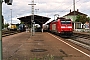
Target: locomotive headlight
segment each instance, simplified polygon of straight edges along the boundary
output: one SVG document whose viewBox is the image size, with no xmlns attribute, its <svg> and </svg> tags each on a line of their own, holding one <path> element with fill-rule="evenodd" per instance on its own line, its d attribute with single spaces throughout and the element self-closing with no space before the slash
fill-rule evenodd
<svg viewBox="0 0 90 60">
<path fill-rule="evenodd" d="M 65 28 L 65 26 L 61 26 L 61 28 Z"/>
<path fill-rule="evenodd" d="M 72 26 L 68 26 L 68 28 L 72 28 Z"/>
</svg>

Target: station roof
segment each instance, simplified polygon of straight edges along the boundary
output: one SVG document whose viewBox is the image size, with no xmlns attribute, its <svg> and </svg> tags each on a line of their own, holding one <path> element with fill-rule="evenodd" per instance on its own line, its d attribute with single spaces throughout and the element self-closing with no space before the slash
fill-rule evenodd
<svg viewBox="0 0 90 60">
<path fill-rule="evenodd" d="M 77 11 L 71 11 L 71 10 L 70 8 L 70 13 L 69 13 L 66 15 L 64 16 L 67 16 L 74 15 L 75 12 L 75 15 L 80 15 L 86 16 L 88 15 L 80 12 L 79 12 L 78 8 Z"/>
<path fill-rule="evenodd" d="M 36 15 L 34 15 L 34 20 L 35 24 L 44 24 L 50 19 L 52 18 L 42 16 Z M 16 19 L 18 19 L 27 24 L 31 24 L 31 16 L 33 15 L 28 15 L 30 16 L 26 16 L 22 17 Z"/>
</svg>

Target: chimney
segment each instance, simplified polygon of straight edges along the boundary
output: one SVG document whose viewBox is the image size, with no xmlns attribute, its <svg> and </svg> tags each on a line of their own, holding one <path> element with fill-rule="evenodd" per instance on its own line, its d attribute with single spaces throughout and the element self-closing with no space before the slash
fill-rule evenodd
<svg viewBox="0 0 90 60">
<path fill-rule="evenodd" d="M 77 12 L 79 12 L 79 9 L 77 9 Z"/>
<path fill-rule="evenodd" d="M 70 12 L 71 14 L 71 10 L 70 8 Z"/>
</svg>

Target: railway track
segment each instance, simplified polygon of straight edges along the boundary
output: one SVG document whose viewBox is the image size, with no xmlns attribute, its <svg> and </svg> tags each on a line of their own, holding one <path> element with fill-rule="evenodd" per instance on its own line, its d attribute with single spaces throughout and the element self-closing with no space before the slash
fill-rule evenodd
<svg viewBox="0 0 90 60">
<path fill-rule="evenodd" d="M 15 31 L 3 30 L 2 33 L 2 37 L 4 37 L 12 35 L 19 33 L 21 32 L 19 31 Z"/>
<path fill-rule="evenodd" d="M 66 37 L 62 36 L 62 38 L 60 35 L 56 34 L 54 35 L 57 35 L 63 39 L 73 43 L 88 50 L 90 51 L 90 34 L 86 34 L 76 33 L 72 33 L 74 34 L 70 37 L 68 37 L 64 36 Z M 52 34 L 54 34 L 53 32 Z"/>
<path fill-rule="evenodd" d="M 73 36 L 72 36 L 69 38 L 65 38 L 65 40 L 67 40 L 77 45 L 86 49 L 90 51 L 90 35 L 84 34 L 74 33 Z"/>
</svg>

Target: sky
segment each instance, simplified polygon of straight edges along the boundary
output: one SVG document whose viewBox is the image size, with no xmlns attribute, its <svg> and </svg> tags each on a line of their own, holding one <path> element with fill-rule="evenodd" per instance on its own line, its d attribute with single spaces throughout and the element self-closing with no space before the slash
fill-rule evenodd
<svg viewBox="0 0 90 60">
<path fill-rule="evenodd" d="M 52 19 L 50 21 L 54 19 L 54 15 L 57 14 L 59 14 L 60 18 L 61 17 L 69 13 L 70 12 L 70 8 L 72 12 L 74 10 L 73 5 L 73 0 L 34 0 L 34 2 L 36 5 L 34 7 L 34 14 L 47 17 L 50 17 Z M 5 4 L 5 2 L 2 3 L 2 14 L 4 17 L 5 23 L 11 23 L 11 15 L 12 17 L 12 23 L 15 24 L 20 23 L 20 22 L 17 18 L 25 16 L 31 15 L 31 5 L 28 5 L 32 3 L 31 1 L 33 0 L 13 0 L 13 1 L 12 5 L 9 5 Z M 90 0 L 75 0 L 75 10 L 79 9 L 79 12 L 81 12 L 88 15 L 89 17 L 90 15 Z M 12 15 L 11 13 L 12 11 Z"/>
</svg>

